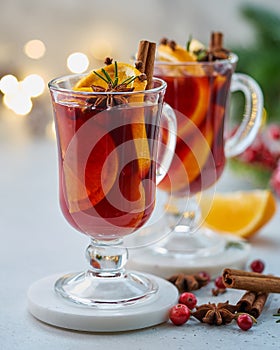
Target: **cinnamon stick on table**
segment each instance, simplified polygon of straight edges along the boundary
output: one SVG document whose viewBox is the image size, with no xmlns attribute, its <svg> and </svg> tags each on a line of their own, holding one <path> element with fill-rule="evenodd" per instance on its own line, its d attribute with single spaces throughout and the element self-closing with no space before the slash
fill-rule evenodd
<svg viewBox="0 0 280 350">
<path fill-rule="evenodd" d="M 137 68 L 143 73 L 145 73 L 147 77 L 147 83 L 146 90 L 152 88 L 152 81 L 154 69 L 154 65 L 156 49 L 156 43 L 147 41 L 148 40 L 141 40 L 139 43 L 138 50 L 136 58 L 138 66 Z"/>
<path fill-rule="evenodd" d="M 237 303 L 237 312 L 244 312 L 248 313 L 254 317 L 257 318 L 259 317 L 262 311 L 268 297 L 268 293 L 247 291 L 240 299 Z"/>
<path fill-rule="evenodd" d="M 226 287 L 229 288 L 245 290 L 253 292 L 274 293 L 280 293 L 280 278 L 272 275 L 265 275 L 260 273 L 243 271 L 244 270 L 238 270 L 232 269 L 226 268 L 228 269 L 224 269 L 222 276 L 223 276 L 223 282 Z"/>
</svg>

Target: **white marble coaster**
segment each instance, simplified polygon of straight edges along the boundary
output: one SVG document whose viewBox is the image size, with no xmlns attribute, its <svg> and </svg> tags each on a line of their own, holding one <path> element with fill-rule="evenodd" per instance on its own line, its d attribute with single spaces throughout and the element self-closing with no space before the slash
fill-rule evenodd
<svg viewBox="0 0 280 350">
<path fill-rule="evenodd" d="M 239 269 L 243 269 L 246 265 L 252 247 L 246 242 L 230 235 L 225 235 L 226 242 L 223 250 L 214 254 L 207 256 L 192 257 L 182 254 L 159 254 L 152 246 L 147 248 L 131 249 L 127 266 L 131 269 L 139 271 L 143 271 L 154 274 L 163 278 L 168 278 L 172 275 L 180 272 L 193 274 L 203 271 L 208 272 L 212 278 L 213 278 L 221 274 L 222 270 L 227 267 Z"/>
<path fill-rule="evenodd" d="M 28 308 L 31 314 L 36 318 L 51 325 L 72 330 L 95 332 L 115 332 L 133 330 L 144 328 L 159 324 L 167 321 L 169 309 L 178 301 L 178 293 L 177 288 L 170 283 L 163 279 L 155 276 L 147 275 L 156 281 L 159 287 L 158 292 L 136 304 L 126 305 L 112 309 L 100 309 L 93 307 L 87 307 L 74 304 L 65 300 L 54 292 L 54 282 L 62 275 L 53 275 L 38 281 L 31 285 L 28 291 Z"/>
</svg>

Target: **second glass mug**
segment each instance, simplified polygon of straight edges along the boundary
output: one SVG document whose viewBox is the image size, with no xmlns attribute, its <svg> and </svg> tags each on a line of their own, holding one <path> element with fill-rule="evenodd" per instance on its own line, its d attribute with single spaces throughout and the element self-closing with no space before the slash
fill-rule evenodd
<svg viewBox="0 0 280 350">
<path fill-rule="evenodd" d="M 158 253 L 172 256 L 177 254 L 192 258 L 216 254 L 223 250 L 225 243 L 221 236 L 201 226 L 202 220 L 198 203 L 196 199 L 198 192 L 202 195 L 205 190 L 213 187 L 223 172 L 226 160 L 243 152 L 253 141 L 261 124 L 263 108 L 263 97 L 261 89 L 254 79 L 245 74 L 235 73 L 238 57 L 232 52 L 228 59 L 209 62 L 180 62 L 176 63 L 157 61 L 155 65 L 155 76 L 159 77 L 167 82 L 167 89 L 165 100 L 175 111 L 178 125 L 176 151 L 175 155 L 167 175 L 159 185 L 161 190 L 168 194 L 167 210 L 164 215 L 168 222 L 171 233 L 158 245 L 152 248 Z M 228 112 L 230 92 L 241 91 L 245 98 L 245 106 L 243 119 L 233 135 L 225 138 L 225 125 L 230 121 Z"/>
<path fill-rule="evenodd" d="M 172 159 L 176 142 L 176 118 L 170 107 L 163 105 L 166 83 L 160 79 L 153 78 L 153 88 L 149 90 L 128 92 L 92 92 L 76 91 L 72 88 L 81 77 L 79 74 L 55 79 L 49 83 L 54 111 L 58 148 L 60 205 L 65 218 L 77 230 L 89 236 L 91 240 L 86 253 L 90 265 L 86 271 L 64 275 L 58 279 L 55 285 L 56 292 L 63 297 L 76 303 L 90 306 L 111 308 L 136 302 L 157 292 L 157 283 L 142 273 L 131 272 L 124 270 L 128 255 L 127 248 L 122 245 L 123 237 L 137 231 L 149 218 L 154 209 L 156 184 L 164 177 Z M 170 142 L 158 158 L 159 134 L 162 117 L 167 122 L 170 138 Z M 95 107 L 94 101 L 103 102 Z M 123 103 L 111 106 L 114 101 Z"/>
</svg>

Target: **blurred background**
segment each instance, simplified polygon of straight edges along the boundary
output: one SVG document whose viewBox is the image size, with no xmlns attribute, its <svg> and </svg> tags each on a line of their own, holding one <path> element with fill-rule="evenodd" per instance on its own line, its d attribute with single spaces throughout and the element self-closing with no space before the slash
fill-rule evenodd
<svg viewBox="0 0 280 350">
<path fill-rule="evenodd" d="M 117 60 L 127 61 L 136 52 L 139 40 L 143 38 L 158 42 L 163 37 L 169 37 L 184 46 L 190 35 L 208 45 L 211 31 L 223 31 L 226 47 L 237 52 L 240 58 L 237 70 L 251 75 L 259 82 L 264 92 L 267 121 L 272 122 L 280 120 L 280 0 L 233 0 L 229 1 L 219 0 L 212 0 L 211 5 L 202 0 L 143 0 L 139 1 L 123 0 L 58 0 L 39 1 L 35 0 L 11 0 L 1 2 L 0 25 L 0 135 L 2 139 L 14 137 L 17 141 L 22 138 L 38 137 L 53 137 L 52 114 L 47 86 L 47 82 L 56 76 L 75 72 L 83 72 L 101 66 L 105 56 L 110 56 Z"/>
</svg>

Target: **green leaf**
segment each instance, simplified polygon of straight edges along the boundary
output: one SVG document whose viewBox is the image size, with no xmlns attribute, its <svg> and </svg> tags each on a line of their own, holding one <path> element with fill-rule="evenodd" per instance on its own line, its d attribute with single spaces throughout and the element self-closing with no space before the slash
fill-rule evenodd
<svg viewBox="0 0 280 350">
<path fill-rule="evenodd" d="M 249 19 L 254 26 L 258 33 L 257 35 L 258 41 L 265 45 L 273 45 L 280 42 L 280 17 L 275 12 L 268 9 L 263 6 L 251 5 L 244 5 L 241 11 L 245 18 Z"/>
<path fill-rule="evenodd" d="M 238 249 L 243 249 L 243 244 L 239 242 L 232 241 L 228 241 L 225 247 L 225 249 L 235 248 Z"/>
<path fill-rule="evenodd" d="M 95 71 L 92 72 L 96 75 L 97 75 L 97 76 L 108 84 L 110 82 L 106 79 L 101 75 Z"/>
<path fill-rule="evenodd" d="M 192 39 L 192 35 L 190 35 L 188 40 L 186 44 L 186 50 L 189 51 L 190 51 L 190 46 Z"/>
</svg>

